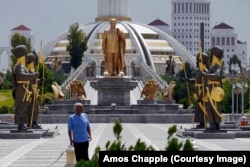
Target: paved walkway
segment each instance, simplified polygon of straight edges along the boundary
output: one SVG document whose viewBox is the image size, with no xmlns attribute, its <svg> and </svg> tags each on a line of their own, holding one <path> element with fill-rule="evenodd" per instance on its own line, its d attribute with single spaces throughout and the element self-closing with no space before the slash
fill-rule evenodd
<svg viewBox="0 0 250 167">
<path fill-rule="evenodd" d="M 69 144 L 69 140 L 67 134 L 67 124 L 44 124 L 42 128 L 48 128 L 52 129 L 56 127 L 60 129 L 60 135 L 53 138 L 31 139 L 0 139 L 0 167 L 63 167 L 66 163 L 66 155 L 65 151 Z M 164 150 L 166 146 L 167 142 L 167 130 L 173 124 L 137 124 L 123 123 L 122 140 L 127 146 L 134 145 L 136 141 L 140 138 L 149 145 L 153 146 L 157 150 Z M 198 150 L 250 150 L 250 138 L 237 138 L 235 139 L 194 139 L 194 144 Z M 101 147 L 101 149 L 105 150 L 105 145 L 108 140 L 112 141 L 115 140 L 113 132 L 113 124 L 99 123 L 91 124 L 93 140 L 90 143 L 89 153 L 91 158 L 97 145 Z M 193 125 L 185 124 L 180 126 L 184 128 L 189 128 Z M 183 138 L 179 138 L 180 140 L 184 140 Z"/>
</svg>

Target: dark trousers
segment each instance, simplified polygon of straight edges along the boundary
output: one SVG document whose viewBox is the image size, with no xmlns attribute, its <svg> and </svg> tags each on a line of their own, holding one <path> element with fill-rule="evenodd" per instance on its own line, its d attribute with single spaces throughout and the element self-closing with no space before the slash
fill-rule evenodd
<svg viewBox="0 0 250 167">
<path fill-rule="evenodd" d="M 78 161 L 83 160 L 88 161 L 89 159 L 88 153 L 89 141 L 84 142 L 78 143 L 74 142 L 74 147 L 76 159 Z"/>
</svg>

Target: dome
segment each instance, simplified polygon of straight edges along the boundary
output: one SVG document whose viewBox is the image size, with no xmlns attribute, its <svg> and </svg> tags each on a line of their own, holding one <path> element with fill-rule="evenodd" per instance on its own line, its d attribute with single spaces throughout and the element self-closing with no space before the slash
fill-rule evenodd
<svg viewBox="0 0 250 167">
<path fill-rule="evenodd" d="M 157 28 L 149 25 L 131 21 L 132 20 L 128 15 L 128 0 L 98 0 L 98 16 L 94 22 L 82 25 L 80 27 L 85 34 L 88 40 L 88 48 L 85 52 L 81 69 L 91 69 L 92 75 L 96 76 L 103 75 L 105 65 L 101 47 L 102 43 L 102 35 L 104 31 L 110 28 L 109 22 L 110 18 L 116 18 L 117 22 L 116 27 L 123 31 L 126 37 L 126 47 L 125 58 L 126 68 L 125 75 L 136 75 L 133 73 L 137 70 L 137 76 L 144 77 L 143 68 L 158 74 L 163 75 L 165 74 L 166 61 L 169 59 L 169 55 L 173 57 L 175 61 L 175 71 L 179 71 L 183 58 L 185 62 L 190 63 L 191 67 L 196 67 L 196 60 L 186 48 L 171 36 Z M 53 64 L 53 60 L 60 60 L 61 66 L 65 73 L 69 73 L 70 66 L 69 62 L 70 58 L 69 54 L 66 50 L 68 42 L 67 36 L 68 34 L 68 30 L 51 40 L 44 46 L 43 51 L 46 57 L 45 62 L 49 68 Z"/>
<path fill-rule="evenodd" d="M 164 74 L 166 61 L 170 55 L 174 58 L 177 65 L 176 70 L 180 67 L 181 62 L 181 58 L 190 63 L 191 66 L 196 67 L 195 58 L 185 48 L 182 44 L 177 41 L 172 37 L 166 33 L 154 27 L 145 24 L 128 21 L 117 21 L 116 27 L 123 31 L 126 37 L 126 48 L 125 59 L 127 67 L 131 67 L 132 63 L 139 65 L 139 63 L 143 62 L 150 67 L 159 74 Z M 102 40 L 102 33 L 110 27 L 109 21 L 99 21 L 87 24 L 80 27 L 85 34 L 88 40 L 88 48 L 84 55 L 85 56 L 83 61 L 92 62 L 97 66 L 101 67 L 104 60 L 101 48 Z M 57 56 L 64 58 L 63 64 L 64 63 L 69 63 L 69 59 L 65 58 L 65 56 L 69 56 L 66 50 L 66 47 L 68 43 L 67 36 L 68 30 L 50 41 L 51 42 L 47 43 L 43 49 L 44 53 L 47 53 L 46 64 L 50 64 L 52 59 Z M 96 75 L 103 75 L 100 73 L 96 73 Z"/>
</svg>

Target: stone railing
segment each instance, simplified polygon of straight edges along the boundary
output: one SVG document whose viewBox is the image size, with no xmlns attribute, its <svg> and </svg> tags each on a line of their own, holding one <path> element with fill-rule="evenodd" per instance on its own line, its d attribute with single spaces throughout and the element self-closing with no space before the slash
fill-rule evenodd
<svg viewBox="0 0 250 167">
<path fill-rule="evenodd" d="M 162 79 L 156 72 L 144 63 L 141 63 L 142 75 L 146 77 L 145 79 L 147 80 L 152 79 L 154 79 L 158 85 L 160 90 L 162 91 L 168 86 L 167 82 Z"/>
<path fill-rule="evenodd" d="M 71 95 L 69 94 L 71 94 L 70 89 L 70 83 L 75 79 L 76 79 L 83 83 L 86 81 L 86 68 L 88 64 L 87 62 L 83 62 L 75 71 L 71 72 L 67 79 L 62 83 L 61 87 L 63 91 L 65 96 L 65 100 L 66 100 L 70 99 Z"/>
</svg>

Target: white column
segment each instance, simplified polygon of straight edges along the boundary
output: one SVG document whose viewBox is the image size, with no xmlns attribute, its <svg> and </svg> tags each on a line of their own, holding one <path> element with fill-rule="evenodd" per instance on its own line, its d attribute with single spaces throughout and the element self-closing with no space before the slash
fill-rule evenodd
<svg viewBox="0 0 250 167">
<path fill-rule="evenodd" d="M 98 17 L 107 16 L 119 16 L 128 17 L 128 0 L 99 0 L 98 3 Z"/>
</svg>

